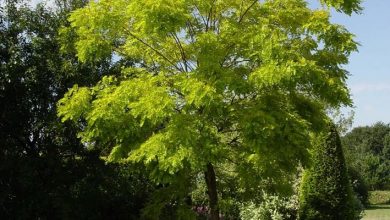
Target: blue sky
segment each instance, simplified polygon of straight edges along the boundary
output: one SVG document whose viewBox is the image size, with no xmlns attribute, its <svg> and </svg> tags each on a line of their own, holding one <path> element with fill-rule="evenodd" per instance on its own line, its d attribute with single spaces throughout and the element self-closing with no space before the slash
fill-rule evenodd
<svg viewBox="0 0 390 220">
<path fill-rule="evenodd" d="M 388 11 L 390 4 L 390 0 L 366 0 L 363 4 L 364 10 L 362 14 L 354 14 L 350 17 L 339 13 L 332 13 L 332 21 L 344 25 L 348 30 L 356 35 L 356 41 L 360 43 L 359 52 L 351 55 L 350 62 L 345 68 L 349 71 L 351 75 L 348 81 L 348 84 L 352 92 L 352 97 L 354 101 L 355 120 L 353 126 L 370 125 L 378 121 L 382 121 L 386 123 L 390 123 L 390 28 L 390 14 Z"/>
</svg>

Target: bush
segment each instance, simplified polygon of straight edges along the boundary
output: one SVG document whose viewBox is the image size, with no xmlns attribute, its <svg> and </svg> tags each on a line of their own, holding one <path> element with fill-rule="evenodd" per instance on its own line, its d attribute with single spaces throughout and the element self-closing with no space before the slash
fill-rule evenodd
<svg viewBox="0 0 390 220">
<path fill-rule="evenodd" d="M 291 196 L 286 198 L 280 197 L 276 195 L 270 195 L 266 193 L 263 193 L 263 202 L 258 205 L 252 202 L 242 205 L 240 212 L 240 216 L 242 220 L 283 220 L 296 219 L 297 215 L 298 207 L 298 199 L 296 195 Z"/>
<path fill-rule="evenodd" d="M 368 187 L 360 173 L 355 169 L 351 167 L 348 168 L 348 173 L 351 181 L 353 190 L 355 193 L 357 198 L 363 206 L 367 207 L 369 203 L 368 202 L 369 195 L 368 191 Z"/>
<path fill-rule="evenodd" d="M 369 202 L 371 205 L 382 204 L 390 204 L 390 191 L 371 191 L 369 194 Z"/>
<path fill-rule="evenodd" d="M 299 219 L 306 220 L 312 219 L 319 220 L 323 219 L 328 220 L 337 219 L 352 220 L 360 218 L 361 208 L 357 199 L 354 198 L 352 188 L 348 176 L 344 157 L 338 133 L 333 125 L 329 125 L 329 130 L 318 138 L 314 147 L 312 167 L 305 172 L 302 182 L 300 196 Z"/>
</svg>

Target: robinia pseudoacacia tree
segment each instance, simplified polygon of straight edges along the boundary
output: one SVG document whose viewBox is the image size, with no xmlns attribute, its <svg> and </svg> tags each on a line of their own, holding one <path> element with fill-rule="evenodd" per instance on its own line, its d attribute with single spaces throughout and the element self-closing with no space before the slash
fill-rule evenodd
<svg viewBox="0 0 390 220">
<path fill-rule="evenodd" d="M 103 77 L 95 87 L 73 87 L 59 103 L 59 114 L 63 121 L 72 120 L 80 123 L 82 141 L 87 147 L 106 146 L 109 150 L 108 160 L 116 161 L 143 163 L 149 168 L 151 179 L 165 186 L 172 198 L 185 198 L 191 191 L 195 177 L 203 176 L 206 185 L 211 219 L 219 219 L 218 192 L 218 172 L 227 163 L 242 190 L 251 190 L 262 177 L 272 178 L 294 169 L 298 163 L 307 160 L 311 133 L 322 130 L 326 118 L 325 109 L 352 104 L 345 83 L 347 72 L 341 65 L 347 64 L 349 54 L 358 48 L 352 36 L 344 27 L 329 22 L 331 8 L 347 14 L 360 11 L 359 0 L 321 0 L 322 7 L 316 10 L 310 9 L 306 0 L 100 0 L 91 2 L 85 8 L 74 11 L 69 18 L 77 35 L 76 49 L 80 60 L 88 62 L 113 55 L 122 59 L 136 59 L 141 62 L 132 67 L 124 67 L 122 76 Z"/>
</svg>

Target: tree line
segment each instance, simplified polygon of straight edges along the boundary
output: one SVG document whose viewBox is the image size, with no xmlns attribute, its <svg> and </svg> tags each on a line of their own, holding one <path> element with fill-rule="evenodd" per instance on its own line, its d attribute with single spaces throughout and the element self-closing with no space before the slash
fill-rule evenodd
<svg viewBox="0 0 390 220">
<path fill-rule="evenodd" d="M 390 188 L 390 146 L 390 124 L 386 124 L 382 122 L 379 122 L 370 126 L 360 126 L 353 129 L 344 136 L 342 138 L 342 143 L 344 147 L 345 156 L 351 172 L 356 173 L 364 180 L 365 186 L 370 190 L 389 190 Z"/>
</svg>

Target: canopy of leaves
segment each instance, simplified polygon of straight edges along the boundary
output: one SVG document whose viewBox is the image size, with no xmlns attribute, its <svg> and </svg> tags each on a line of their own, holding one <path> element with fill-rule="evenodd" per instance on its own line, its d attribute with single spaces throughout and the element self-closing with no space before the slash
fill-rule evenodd
<svg viewBox="0 0 390 220">
<path fill-rule="evenodd" d="M 379 122 L 371 126 L 357 127 L 345 135 L 342 139 L 343 146 L 345 150 L 347 162 L 353 169 L 358 170 L 371 190 L 390 189 L 390 125 Z"/>
<path fill-rule="evenodd" d="M 352 104 L 345 83 L 347 72 L 341 67 L 348 62 L 348 57 L 357 47 L 352 34 L 340 25 L 329 23 L 329 10 L 310 10 L 304 0 L 269 0 L 265 1 L 217 0 L 152 0 L 101 0 L 91 2 L 85 8 L 74 11 L 69 19 L 77 35 L 76 49 L 80 60 L 90 62 L 112 55 L 125 59 L 134 58 L 140 61 L 134 68 L 122 68 L 122 76 L 106 76 L 94 87 L 82 87 L 75 85 L 58 104 L 58 113 L 64 121 L 82 122 L 81 139 L 89 147 L 106 146 L 109 150 L 108 160 L 115 161 L 143 162 L 151 171 L 151 178 L 158 183 L 167 183 L 177 188 L 176 193 L 181 196 L 191 190 L 188 184 L 211 163 L 217 167 L 217 172 L 223 172 L 223 164 L 235 164 L 228 169 L 238 181 L 238 186 L 249 191 L 262 178 L 284 177 L 283 171 L 292 171 L 300 161 L 305 163 L 309 155 L 311 132 L 322 130 L 326 117 L 324 108 Z M 348 13 L 359 10 L 359 1 L 329 1 L 322 2 Z"/>
</svg>

